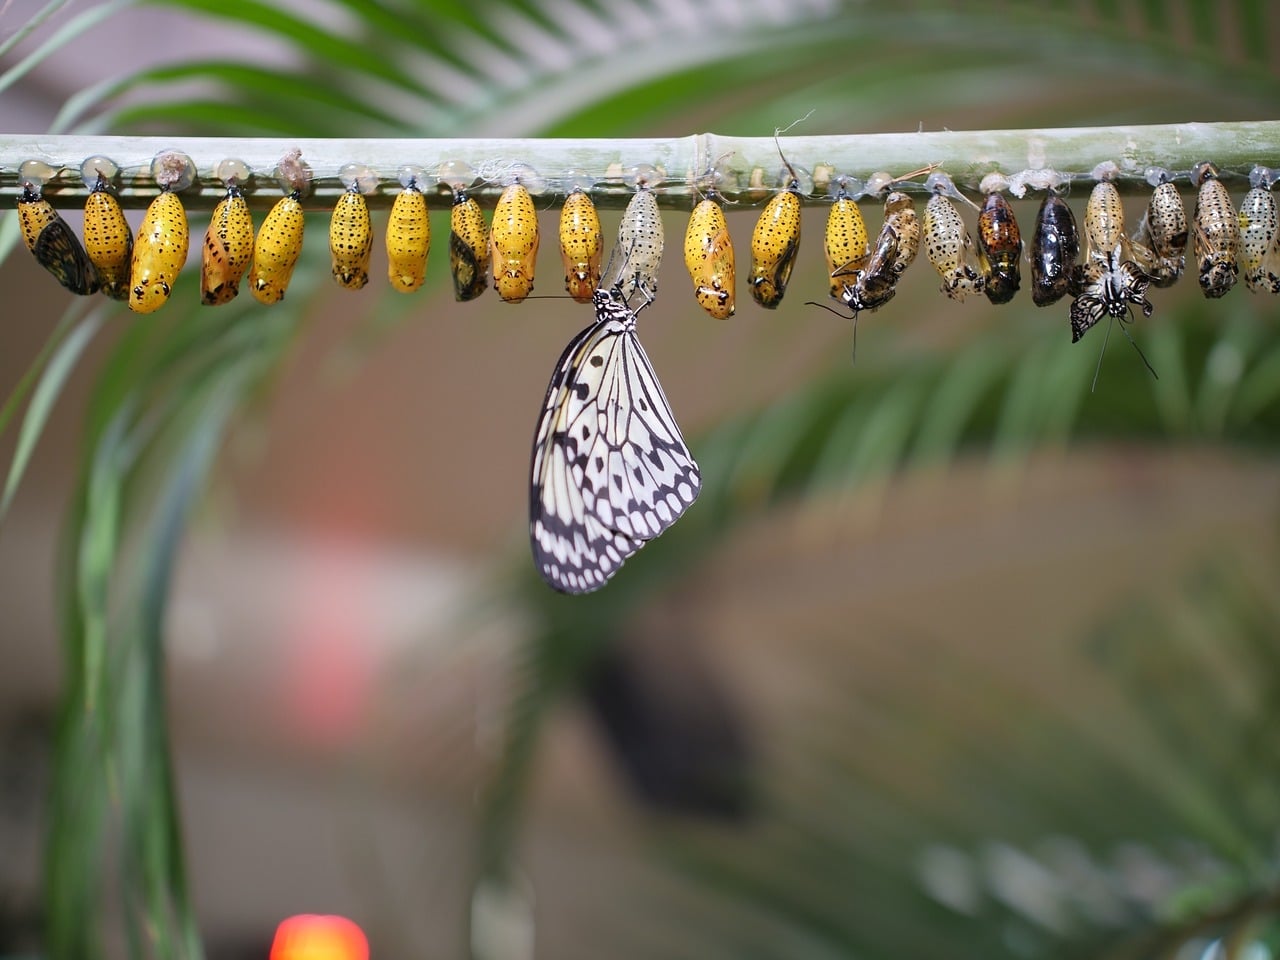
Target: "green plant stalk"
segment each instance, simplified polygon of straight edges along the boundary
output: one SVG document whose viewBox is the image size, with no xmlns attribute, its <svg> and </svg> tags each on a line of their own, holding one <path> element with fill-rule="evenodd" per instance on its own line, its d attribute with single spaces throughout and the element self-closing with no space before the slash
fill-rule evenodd
<svg viewBox="0 0 1280 960">
<path fill-rule="evenodd" d="M 304 299 L 263 325 L 238 324 L 235 312 L 204 316 L 160 341 L 149 324 L 135 324 L 116 347 L 115 373 L 99 381 L 89 419 L 89 458 L 79 482 L 61 578 L 68 684 L 64 692 L 47 864 L 47 940 L 51 957 L 99 957 L 102 927 L 104 844 L 119 826 L 120 890 L 125 909 L 119 921 L 131 956 L 200 958 L 201 946 L 186 887 L 180 826 L 166 721 L 163 627 L 177 548 L 227 426 L 254 386 L 269 372 L 290 340 Z"/>
<path fill-rule="evenodd" d="M 730 137 L 707 133 L 672 139 L 324 139 L 74 136 L 25 135 L 0 138 L 0 197 L 17 197 L 23 188 L 17 169 L 27 160 L 41 160 L 59 172 L 46 186 L 45 195 L 57 206 L 79 206 L 88 192 L 78 169 L 89 156 L 107 155 L 121 168 L 120 200 L 125 207 L 144 208 L 158 192 L 149 167 L 157 152 L 176 149 L 191 156 L 201 185 L 181 193 L 190 209 L 211 209 L 222 196 L 213 168 L 228 156 L 245 160 L 254 175 L 243 191 L 256 206 L 268 206 L 281 195 L 274 168 L 284 152 L 296 147 L 313 172 L 313 189 L 304 204 L 313 209 L 327 208 L 345 189 L 338 172 L 346 163 L 365 163 L 379 176 L 380 190 L 368 199 L 374 207 L 389 207 L 398 188 L 397 173 L 405 165 L 419 166 L 432 180 L 440 164 L 453 161 L 471 166 L 477 178 L 469 193 L 490 206 L 516 173 L 539 196 L 552 201 L 565 196 L 570 170 L 597 178 L 593 195 L 601 207 L 622 209 L 631 196 L 627 172 L 636 165 L 653 164 L 663 177 L 656 190 L 665 206 L 686 207 L 716 171 L 716 189 L 730 202 L 761 206 L 783 182 L 779 151 L 812 178 L 811 197 L 824 199 L 835 177 L 844 175 L 864 180 L 880 170 L 899 176 L 932 164 L 947 172 L 959 186 L 975 192 L 984 176 L 1047 169 L 1087 180 L 1098 163 L 1117 163 L 1117 186 L 1131 193 L 1147 191 L 1146 168 L 1156 165 L 1185 176 L 1194 164 L 1211 159 L 1225 175 L 1245 177 L 1255 164 L 1280 166 L 1280 120 L 1018 130 L 958 131 L 791 137 Z"/>
</svg>

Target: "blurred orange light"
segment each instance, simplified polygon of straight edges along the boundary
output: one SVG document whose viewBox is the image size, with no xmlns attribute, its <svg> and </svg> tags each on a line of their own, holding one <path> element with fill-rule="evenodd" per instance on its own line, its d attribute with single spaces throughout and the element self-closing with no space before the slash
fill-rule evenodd
<svg viewBox="0 0 1280 960">
<path fill-rule="evenodd" d="M 333 915 L 306 915 L 292 916 L 279 924 L 270 953 L 270 960 L 368 960 L 369 952 L 367 938 L 359 926 L 349 919 Z"/>
</svg>

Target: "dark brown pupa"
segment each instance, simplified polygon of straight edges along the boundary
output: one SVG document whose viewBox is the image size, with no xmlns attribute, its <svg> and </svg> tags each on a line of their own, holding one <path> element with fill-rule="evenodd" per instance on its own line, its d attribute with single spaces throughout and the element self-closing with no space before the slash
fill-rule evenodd
<svg viewBox="0 0 1280 960">
<path fill-rule="evenodd" d="M 978 243 L 985 280 L 984 292 L 993 305 L 1010 302 L 1020 287 L 1020 271 L 1019 262 L 1023 247 L 1018 226 L 1011 206 L 1001 193 L 993 191 L 986 196 L 978 220 Z"/>
<path fill-rule="evenodd" d="M 1030 256 L 1033 302 L 1038 306 L 1046 306 L 1055 303 L 1069 292 L 1080 249 L 1079 234 L 1074 214 L 1069 204 L 1059 195 L 1051 191 L 1045 195 L 1037 215 Z"/>
</svg>

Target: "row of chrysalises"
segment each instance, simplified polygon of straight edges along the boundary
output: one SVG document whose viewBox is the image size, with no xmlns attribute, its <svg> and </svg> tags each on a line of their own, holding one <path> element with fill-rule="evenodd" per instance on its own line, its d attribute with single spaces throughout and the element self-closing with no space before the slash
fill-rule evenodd
<svg viewBox="0 0 1280 960">
<path fill-rule="evenodd" d="M 1191 230 L 1173 174 L 1157 168 L 1147 173 L 1155 189 L 1137 230 L 1128 236 L 1119 195 L 1107 172 L 1095 172 L 1096 184 L 1086 205 L 1083 253 L 1074 214 L 1061 194 L 1072 178 L 1043 170 L 1040 182 L 1048 185 L 1037 217 L 1029 255 L 1033 301 L 1041 307 L 1071 295 L 1071 327 L 1075 341 L 1104 316 L 1125 318 L 1135 306 L 1149 316 L 1148 286 L 1168 286 L 1182 274 L 1189 239 L 1204 295 L 1219 298 L 1233 286 L 1241 264 L 1250 289 L 1280 292 L 1280 250 L 1271 169 L 1255 167 L 1251 189 L 1236 211 L 1214 165 L 1202 162 L 1187 175 L 1198 192 Z M 979 206 L 962 194 L 944 173 L 928 169 L 896 177 L 877 173 L 865 185 L 843 176 L 832 183 L 824 246 L 832 298 L 856 314 L 887 304 L 921 247 L 942 279 L 942 292 L 957 301 L 980 291 L 994 304 L 1008 303 L 1018 291 L 1024 244 L 1011 207 L 999 188 L 988 190 Z M 143 219 L 136 241 L 111 191 L 109 161 L 93 157 L 82 171 L 91 192 L 85 207 L 84 247 L 30 181 L 18 202 L 24 239 L 36 258 L 69 289 L 82 295 L 101 291 L 147 313 L 166 303 L 188 252 L 188 232 L 177 184 L 191 181 L 190 160 L 179 153 L 158 156 L 155 177 L 162 189 Z M 239 160 L 219 165 L 227 194 L 213 212 L 202 250 L 201 301 L 210 306 L 232 301 L 246 272 L 250 291 L 263 304 L 283 299 L 302 247 L 304 216 L 299 200 L 310 176 L 295 150 L 280 160 L 281 181 L 288 189 L 256 232 L 241 187 L 249 172 Z M 493 285 L 504 300 L 518 303 L 532 292 L 539 237 L 536 206 L 530 192 L 517 180 L 505 188 L 489 225 L 460 180 L 454 187 L 449 248 L 455 298 L 472 300 L 486 290 L 492 265 Z M 748 287 L 755 302 L 771 310 L 782 302 L 800 247 L 802 197 L 800 177 L 784 157 L 785 182 L 762 211 L 752 234 Z M 735 255 L 722 205 L 713 187 L 694 208 L 685 235 L 684 254 L 697 302 L 712 316 L 725 319 L 735 313 Z M 388 279 L 392 287 L 407 294 L 423 286 L 431 231 L 420 170 L 405 168 L 387 226 Z M 333 278 L 343 288 L 365 287 L 374 233 L 362 190 L 370 181 L 369 169 L 350 163 L 329 228 Z M 560 238 L 566 288 L 575 301 L 589 303 L 600 276 L 602 237 L 588 182 L 573 186 L 561 212 Z M 861 196 L 883 194 L 884 224 L 872 243 L 857 202 Z M 921 218 L 906 187 L 925 172 L 928 200 Z M 978 210 L 975 245 L 955 201 Z M 632 262 L 652 255 L 643 245 L 632 250 Z"/>
<path fill-rule="evenodd" d="M 664 243 L 661 215 L 651 186 L 642 176 L 623 216 L 607 279 L 601 275 L 602 233 L 587 190 L 573 188 L 561 213 L 561 244 L 567 289 L 575 301 L 594 303 L 596 320 L 571 340 L 554 367 L 534 435 L 530 481 L 530 536 L 535 565 L 549 586 L 573 594 L 602 587 L 631 555 L 674 523 L 699 496 L 701 476 L 636 332 L 637 316 L 654 300 Z M 1083 260 L 1075 216 L 1056 185 L 1051 183 L 1037 214 L 1030 254 L 1033 302 L 1044 307 L 1069 295 L 1073 341 L 1107 316 L 1123 320 L 1136 306 L 1150 316 L 1149 286 L 1169 286 L 1183 272 L 1189 236 L 1204 295 L 1219 298 L 1234 286 L 1241 262 L 1250 289 L 1280 292 L 1280 242 L 1270 169 L 1254 168 L 1249 192 L 1237 212 L 1213 164 L 1201 163 L 1188 174 L 1198 194 L 1190 228 L 1173 175 L 1152 170 L 1153 194 L 1135 234 L 1127 235 L 1119 193 L 1107 174 L 1099 174 L 1086 205 Z M 996 304 L 1009 302 L 1020 287 L 1021 235 L 1011 207 L 998 188 L 987 191 L 982 205 L 973 204 L 938 170 L 920 170 L 898 177 L 877 174 L 864 186 L 842 177 L 834 183 L 824 242 L 832 298 L 856 314 L 887 304 L 921 246 L 942 280 L 942 292 L 957 301 L 980 291 Z M 166 303 L 187 253 L 186 218 L 174 187 L 192 174 L 186 157 L 158 158 L 155 175 L 162 190 L 146 213 L 135 243 L 101 167 L 82 171 L 93 187 L 86 206 L 84 247 L 32 184 L 19 201 L 23 237 L 39 261 L 75 293 L 105 292 L 145 314 Z M 256 236 L 239 184 L 249 174 L 242 164 L 225 166 L 226 195 L 213 212 L 202 253 L 202 302 L 213 306 L 233 300 L 246 269 L 254 298 L 270 304 L 283 298 L 301 246 L 304 217 L 299 200 L 308 176 L 296 150 L 280 162 L 282 181 L 291 189 L 268 214 Z M 503 190 L 491 227 L 461 185 L 455 186 L 449 243 L 455 297 L 470 300 L 485 290 L 491 260 L 494 284 L 502 299 L 518 303 L 532 291 L 538 242 L 537 210 L 527 189 L 516 181 Z M 776 308 L 784 296 L 799 249 L 802 199 L 798 174 L 784 159 L 787 181 L 763 209 L 752 236 L 749 289 L 760 306 Z M 711 188 L 691 214 L 683 251 L 697 302 L 714 317 L 734 314 L 735 257 L 722 205 Z M 386 232 L 390 283 L 410 293 L 423 285 L 430 238 L 425 199 L 414 171 L 404 172 Z M 333 278 L 347 289 L 366 286 L 373 234 L 358 167 L 353 165 L 329 225 Z M 884 195 L 884 224 L 872 244 L 856 200 L 867 192 Z M 904 186 L 926 172 L 928 198 L 922 219 Z M 976 246 L 956 206 L 956 200 L 979 209 Z"/>
</svg>

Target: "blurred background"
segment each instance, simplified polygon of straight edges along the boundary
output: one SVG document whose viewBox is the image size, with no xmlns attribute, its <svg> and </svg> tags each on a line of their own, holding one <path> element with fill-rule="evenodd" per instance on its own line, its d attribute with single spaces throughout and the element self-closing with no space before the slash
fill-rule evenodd
<svg viewBox="0 0 1280 960">
<path fill-rule="evenodd" d="M 0 956 L 195 956 L 265 958 L 277 923 L 294 913 L 342 913 L 366 930 L 375 957 L 1241 957 L 1264 960 L 1280 947 L 1279 551 L 1280 343 L 1278 302 L 1240 287 L 1210 303 L 1187 275 L 1131 328 L 1160 379 L 1115 335 L 1091 393 L 1101 333 L 1071 345 L 1065 307 L 945 300 L 923 255 L 886 308 L 861 317 L 855 366 L 850 323 L 804 303 L 826 292 L 821 205 L 805 208 L 801 258 L 778 311 L 756 308 L 743 283 L 755 210 L 729 211 L 740 272 L 737 316 L 713 322 L 694 303 L 679 252 L 685 218 L 669 210 L 660 300 L 642 317 L 641 336 L 705 478 L 701 500 L 592 597 L 552 595 L 531 569 L 526 538 L 529 442 L 554 360 L 591 311 L 564 298 L 455 304 L 446 272 L 447 211 L 436 203 L 428 286 L 409 298 L 388 291 L 380 242 L 365 290 L 332 292 L 318 213 L 286 303 L 196 309 L 199 244 L 168 308 L 144 320 L 111 303 L 52 410 L 0 535 Z M 80 4 L 8 0 L 0 14 L 0 130 L 280 137 L 766 135 L 808 114 L 797 134 L 1275 119 L 1280 19 L 1267 2 L 908 2 L 627 0 Z M 0 390 L 11 395 L 73 300 L 20 249 L 1 264 Z M 538 293 L 558 293 L 557 210 L 544 210 Z M 1028 242 L 1038 198 L 1013 204 Z M 16 452 L 21 415 L 0 438 L 4 464 Z"/>
</svg>

